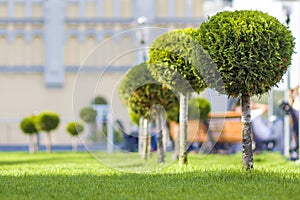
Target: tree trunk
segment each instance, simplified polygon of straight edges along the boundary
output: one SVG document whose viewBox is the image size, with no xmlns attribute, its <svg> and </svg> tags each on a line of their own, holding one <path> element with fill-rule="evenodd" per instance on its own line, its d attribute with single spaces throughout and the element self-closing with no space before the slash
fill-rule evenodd
<svg viewBox="0 0 300 200">
<path fill-rule="evenodd" d="M 30 154 L 34 154 L 35 153 L 34 140 L 34 136 L 35 135 L 31 134 L 29 136 L 29 152 Z"/>
<path fill-rule="evenodd" d="M 174 141 L 174 145 L 175 151 L 173 157 L 174 159 L 178 159 L 179 157 L 179 126 L 177 123 L 176 126 L 174 128 L 175 134 Z"/>
<path fill-rule="evenodd" d="M 142 156 L 143 152 L 143 139 L 144 135 L 143 130 L 144 132 L 143 126 L 143 122 L 144 118 L 142 117 L 140 117 L 139 122 L 138 137 L 138 151 Z"/>
<path fill-rule="evenodd" d="M 152 146 L 151 143 L 152 129 L 151 120 L 148 120 L 147 129 L 148 127 L 147 131 L 148 129 L 147 134 L 147 158 L 150 159 L 151 155 Z"/>
<path fill-rule="evenodd" d="M 169 135 L 170 135 L 166 119 L 167 118 L 163 115 L 161 115 L 162 119 L 162 132 L 163 142 L 164 152 L 168 151 L 167 150 L 167 146 L 170 141 Z"/>
<path fill-rule="evenodd" d="M 76 137 L 72 137 L 71 141 L 72 139 L 72 150 L 73 152 L 77 152 L 78 148 L 78 136 Z"/>
<path fill-rule="evenodd" d="M 50 132 L 46 133 L 47 137 L 46 152 L 50 153 L 52 150 L 52 142 L 50 133 L 48 133 Z"/>
<path fill-rule="evenodd" d="M 39 133 L 35 134 L 36 136 L 36 140 L 34 144 L 35 148 L 35 152 L 38 152 L 39 150 L 40 142 L 40 138 Z"/>
<path fill-rule="evenodd" d="M 92 127 L 91 123 L 87 123 L 88 132 L 88 136 L 87 136 L 90 141 L 93 141 L 92 128 Z"/>
<path fill-rule="evenodd" d="M 163 140 L 162 127 L 163 129 L 162 124 L 162 113 L 160 108 L 158 108 L 159 110 L 157 111 L 156 124 L 157 141 L 157 147 L 158 159 L 158 163 L 163 163 L 164 161 L 165 154 L 164 149 Z"/>
<path fill-rule="evenodd" d="M 148 140 L 149 134 L 148 125 L 148 121 L 145 117 L 143 120 L 143 133 L 142 138 L 141 138 L 143 142 L 142 143 L 142 149 L 143 147 L 142 155 L 142 159 L 146 159 L 145 160 L 147 159 L 148 151 Z"/>
<path fill-rule="evenodd" d="M 250 100 L 250 96 L 248 95 L 242 95 L 242 142 L 242 161 L 243 169 L 248 170 L 254 169 L 253 168 L 253 161 L 252 142 L 252 126 L 251 117 Z"/>
<path fill-rule="evenodd" d="M 179 143 L 180 143 L 179 162 L 179 164 L 182 168 L 182 166 L 187 164 L 187 134 L 188 110 L 188 93 L 180 93 L 180 111 L 179 115 L 180 123 L 180 134 L 179 132 L 180 139 Z"/>
</svg>

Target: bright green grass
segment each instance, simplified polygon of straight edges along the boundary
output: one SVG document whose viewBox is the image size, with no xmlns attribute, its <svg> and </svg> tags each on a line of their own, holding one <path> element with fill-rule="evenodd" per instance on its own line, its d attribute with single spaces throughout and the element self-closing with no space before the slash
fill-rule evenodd
<svg viewBox="0 0 300 200">
<path fill-rule="evenodd" d="M 107 199 L 230 199 L 300 199 L 300 165 L 292 162 L 288 162 L 278 154 L 265 154 L 255 155 L 254 170 L 250 173 L 241 170 L 241 155 L 209 155 L 202 158 L 197 155 L 189 155 L 189 166 L 181 170 L 176 163 L 164 166 L 156 164 L 155 159 L 148 162 L 140 161 L 130 162 L 130 157 L 135 157 L 134 154 L 117 153 L 112 155 L 101 153 L 95 154 L 98 159 L 122 170 L 133 171 L 137 170 L 141 172 L 144 167 L 150 166 L 157 171 L 138 173 L 119 171 L 104 165 L 88 153 L 39 153 L 31 156 L 26 153 L 2 153 L 0 155 L 0 199 Z"/>
</svg>

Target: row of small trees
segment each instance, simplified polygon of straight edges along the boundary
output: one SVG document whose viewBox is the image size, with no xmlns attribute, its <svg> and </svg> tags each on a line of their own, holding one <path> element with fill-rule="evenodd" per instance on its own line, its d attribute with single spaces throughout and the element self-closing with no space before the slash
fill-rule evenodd
<svg viewBox="0 0 300 200">
<path fill-rule="evenodd" d="M 245 10 L 231 12 L 227 11 L 221 12 L 209 18 L 207 22 L 202 23 L 198 29 L 187 28 L 168 32 L 158 37 L 152 44 L 149 50 L 149 60 L 142 65 L 145 69 L 140 71 L 132 76 L 125 87 L 120 84 L 119 93 L 125 105 L 129 107 L 130 111 L 142 115 L 145 121 L 150 109 L 147 98 L 165 107 L 171 105 L 170 99 L 179 98 L 180 106 L 180 151 L 179 162 L 182 166 L 187 163 L 187 107 L 188 97 L 191 92 L 201 92 L 207 87 L 212 88 L 221 93 L 226 94 L 230 97 L 237 97 L 241 98 L 242 112 L 242 150 L 243 169 L 249 170 L 253 168 L 252 137 L 250 105 L 250 97 L 254 95 L 261 95 L 267 92 L 281 80 L 291 62 L 294 46 L 294 38 L 286 26 L 282 24 L 275 18 L 259 11 L 249 11 Z M 162 85 L 156 90 L 150 90 L 151 83 Z M 136 108 L 138 104 L 144 105 L 145 109 L 140 113 Z M 165 100 L 164 95 L 169 94 Z M 169 96 L 175 94 L 176 98 Z"/>
<path fill-rule="evenodd" d="M 34 142 L 34 137 L 36 136 L 37 137 L 40 132 L 45 132 L 47 136 L 46 150 L 47 152 L 51 152 L 52 148 L 52 144 L 51 135 L 52 131 L 56 129 L 60 123 L 60 119 L 58 114 L 54 112 L 47 111 L 43 112 L 42 112 L 37 115 L 33 115 L 26 117 L 21 121 L 20 126 L 21 130 L 26 134 L 28 134 L 30 138 L 29 151 L 31 153 L 38 151 L 38 146 L 36 142 Z M 76 136 L 83 132 L 83 126 L 81 123 L 77 122 L 70 122 L 69 124 L 68 122 L 66 129 L 69 134 L 73 136 Z"/>
</svg>

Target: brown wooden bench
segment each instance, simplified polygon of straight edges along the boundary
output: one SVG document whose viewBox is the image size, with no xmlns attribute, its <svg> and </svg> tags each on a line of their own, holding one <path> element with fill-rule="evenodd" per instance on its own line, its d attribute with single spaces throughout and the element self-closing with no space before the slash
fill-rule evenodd
<svg viewBox="0 0 300 200">
<path fill-rule="evenodd" d="M 187 139 L 189 143 L 196 142 L 206 142 L 209 138 L 207 134 L 209 132 L 211 134 L 212 138 L 215 142 L 222 143 L 240 143 L 242 140 L 242 132 L 241 117 L 241 113 L 229 111 L 230 112 L 218 113 L 209 113 L 209 128 L 207 131 L 207 128 L 203 123 L 196 120 L 192 120 L 188 122 L 188 137 Z M 176 131 L 179 131 L 179 127 L 177 123 L 171 121 L 170 126 L 170 132 L 173 140 L 176 136 Z"/>
</svg>

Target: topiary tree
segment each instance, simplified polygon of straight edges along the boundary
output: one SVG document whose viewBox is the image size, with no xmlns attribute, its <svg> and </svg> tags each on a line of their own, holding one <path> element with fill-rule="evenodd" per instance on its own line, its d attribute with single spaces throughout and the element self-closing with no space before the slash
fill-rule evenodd
<svg viewBox="0 0 300 200">
<path fill-rule="evenodd" d="M 242 105 L 242 123 L 243 129 L 242 133 L 243 137 L 242 143 L 243 149 L 243 168 L 249 170 L 253 168 L 252 138 L 250 103 L 250 97 L 253 95 L 261 95 L 267 92 L 281 80 L 291 62 L 291 58 L 294 46 L 294 38 L 289 30 L 275 18 L 265 13 L 258 11 L 243 10 L 231 12 L 227 11 L 221 12 L 209 18 L 207 22 L 202 23 L 199 30 L 201 36 L 200 43 L 210 56 L 218 68 L 219 78 L 212 78 L 208 85 L 215 88 L 219 91 L 226 94 L 231 97 L 240 97 Z M 203 70 L 199 69 L 202 75 L 210 77 L 215 75 L 215 73 L 211 73 L 209 69 Z"/>
<path fill-rule="evenodd" d="M 141 116 L 130 110 L 129 111 L 129 115 L 131 122 L 137 125 L 139 125 L 139 121 L 141 117 Z"/>
<path fill-rule="evenodd" d="M 25 117 L 20 123 L 20 129 L 21 129 L 23 133 L 28 134 L 30 138 L 29 147 L 29 152 L 31 153 L 35 153 L 38 149 L 37 145 L 38 144 L 34 143 L 34 139 L 33 137 L 38 134 L 39 134 L 39 131 L 36 124 L 35 120 L 35 116 L 28 116 L 30 117 Z"/>
<path fill-rule="evenodd" d="M 124 105 L 128 106 L 131 113 L 130 115 L 136 117 L 135 121 L 140 121 L 141 123 L 140 117 L 142 117 L 144 121 L 143 123 L 147 125 L 150 120 L 151 114 L 155 115 L 156 121 L 155 123 L 157 128 L 158 152 L 158 162 L 164 162 L 164 149 L 162 139 L 162 132 L 163 126 L 161 123 L 162 120 L 161 117 L 163 113 L 163 109 L 168 110 L 178 103 L 176 96 L 173 92 L 162 85 L 153 79 L 149 71 L 148 72 L 147 64 L 143 63 L 130 69 L 130 70 L 122 80 L 119 87 L 119 94 L 121 101 Z M 146 135 L 148 135 L 148 129 L 146 126 L 145 129 Z M 147 149 L 144 149 L 144 150 L 146 154 Z"/>
<path fill-rule="evenodd" d="M 80 118 L 87 123 L 91 123 L 96 121 L 97 113 L 93 108 L 87 107 L 85 107 L 81 109 L 80 112 Z"/>
<path fill-rule="evenodd" d="M 194 66 L 195 63 L 202 64 L 195 61 L 195 56 L 201 52 L 197 49 L 199 37 L 197 30 L 190 28 L 186 29 L 181 29 L 168 32 L 158 37 L 152 44 L 149 50 L 149 63 L 148 68 L 154 78 L 158 81 L 165 85 L 170 89 L 177 92 L 180 96 L 180 148 L 179 163 L 181 166 L 187 163 L 187 110 L 188 94 L 192 92 L 200 92 L 206 88 L 206 84 Z"/>
<path fill-rule="evenodd" d="M 97 141 L 96 121 L 97 113 L 97 111 L 90 107 L 85 107 L 80 110 L 80 117 L 83 121 L 87 123 L 88 127 L 88 137 L 93 141 Z"/>
<path fill-rule="evenodd" d="M 209 112 L 211 111 L 211 107 L 210 103 L 207 99 L 198 97 L 200 98 L 193 98 L 189 99 L 188 104 L 188 119 L 191 120 L 207 121 Z M 178 106 L 176 107 L 175 107 L 168 112 L 168 119 L 171 121 L 179 122 L 179 106 Z"/>
<path fill-rule="evenodd" d="M 203 98 L 192 98 L 188 103 L 189 110 L 188 111 L 189 115 L 189 119 L 193 119 L 203 121 L 207 121 L 208 117 L 208 115 L 211 110 L 210 102 L 207 99 Z"/>
<path fill-rule="evenodd" d="M 103 97 L 101 96 L 97 96 L 93 99 L 92 104 L 100 105 L 107 104 L 107 100 Z"/>
<path fill-rule="evenodd" d="M 80 133 L 82 133 L 84 129 L 83 125 L 79 122 L 72 121 L 74 122 L 69 122 L 67 125 L 66 129 L 69 134 L 73 137 L 77 137 Z M 72 147 L 73 151 L 77 151 L 77 145 L 78 147 L 77 143 L 75 144 L 73 144 Z"/>
<path fill-rule="evenodd" d="M 51 150 L 52 144 L 51 137 L 50 133 L 57 128 L 60 122 L 60 119 L 58 114 L 54 112 L 47 111 L 43 111 L 45 112 L 41 112 L 36 118 L 36 121 L 37 125 L 41 131 L 45 131 L 47 135 L 48 139 L 48 141 L 46 145 L 46 150 L 47 152 L 51 152 L 52 148 Z"/>
</svg>

